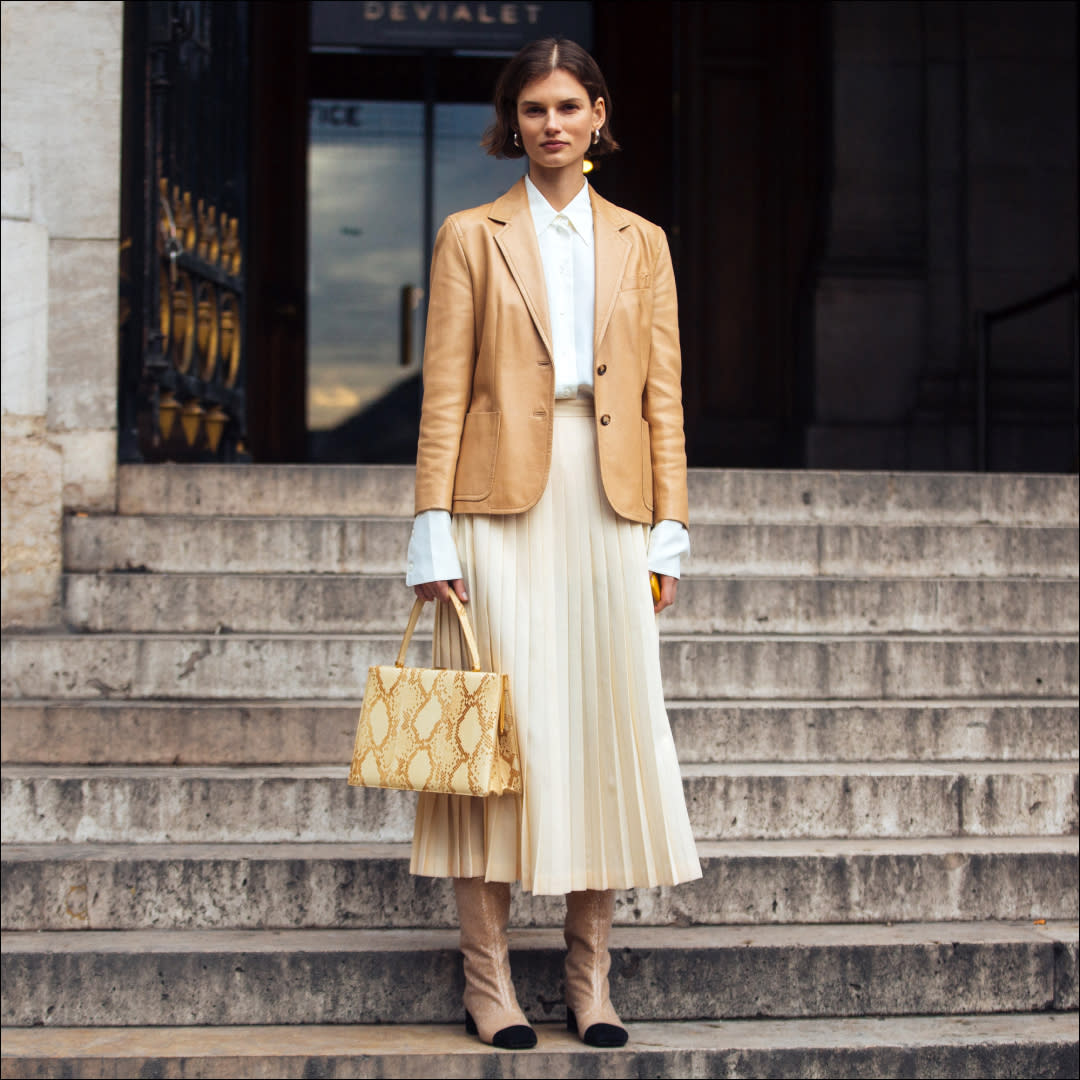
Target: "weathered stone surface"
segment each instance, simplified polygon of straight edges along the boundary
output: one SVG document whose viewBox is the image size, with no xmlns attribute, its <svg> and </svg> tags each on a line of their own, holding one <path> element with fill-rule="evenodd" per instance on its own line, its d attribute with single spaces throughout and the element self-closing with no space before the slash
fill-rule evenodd
<svg viewBox="0 0 1080 1080">
<path fill-rule="evenodd" d="M 85 844 L 25 845 L 6 843 L 3 852 L 3 930 L 68 930 L 326 928 L 349 929 L 455 928 L 457 917 L 449 881 L 413 877 L 408 870 L 408 844 Z M 1077 854 L 1075 837 L 1025 837 L 1004 839 L 751 841 L 699 843 L 704 878 L 679 887 L 629 890 L 617 895 L 616 924 L 661 926 L 1075 918 L 1077 914 Z M 561 926 L 564 908 L 563 898 L 516 893 L 511 922 L 520 927 Z"/>
<path fill-rule="evenodd" d="M 117 430 L 113 427 L 101 430 L 60 431 L 53 436 L 53 440 L 61 449 L 63 456 L 63 502 L 66 511 L 111 511 L 115 505 L 116 485 Z"/>
<path fill-rule="evenodd" d="M 473 1078 L 478 1076 L 575 1078 L 664 1077 L 701 1078 L 910 1077 L 914 1078 L 1069 1077 L 1078 1071 L 1074 1014 L 1030 1013 L 1007 1015 L 794 1020 L 635 1022 L 629 1044 L 621 1050 L 591 1050 L 557 1024 L 540 1025 L 538 1047 L 530 1052 L 498 1051 L 465 1034 L 461 1026 L 375 1025 L 211 1028 L 4 1029 L 4 1076 L 27 1078 L 59 1077 L 70 1062 L 79 1077 L 328 1077 Z"/>
<path fill-rule="evenodd" d="M 120 159 L 120 107 L 123 4 L 115 0 L 89 4 L 52 0 L 48 2 L 5 2 L 3 10 L 3 45 L 0 72 L 4 143 L 23 155 L 33 190 L 34 218 L 45 224 L 53 237 L 114 239 L 118 236 Z"/>
<path fill-rule="evenodd" d="M 117 246 L 115 240 L 73 240 L 54 237 L 49 246 L 48 311 L 49 325 L 48 418 L 51 431 L 106 430 L 115 428 L 117 404 Z"/>
<path fill-rule="evenodd" d="M 176 515 L 220 516 L 225 515 L 347 517 L 371 515 L 412 519 L 414 508 L 415 469 L 407 466 L 306 466 L 302 465 L 180 466 L 166 464 L 150 466 L 122 466 L 119 473 L 119 513 L 127 515 Z"/>
<path fill-rule="evenodd" d="M 1061 760 L 1077 760 L 1079 708 L 1070 703 L 999 702 L 869 703 L 811 702 L 671 703 L 668 711 L 682 762 L 739 761 L 848 761 Z"/>
<path fill-rule="evenodd" d="M 1080 563 L 1077 526 L 891 525 L 780 523 L 762 525 L 705 523 L 692 529 L 693 553 L 685 568 L 689 578 L 710 575 L 825 577 L 914 578 L 1007 576 L 1076 578 Z M 65 529 L 65 567 L 71 571 L 128 570 L 194 573 L 217 567 L 236 573 L 368 573 L 402 575 L 410 527 L 404 520 L 336 517 L 120 517 L 70 518 Z"/>
<path fill-rule="evenodd" d="M 680 584 L 677 603 L 662 616 L 664 633 L 809 633 L 896 633 L 1077 632 L 1080 628 L 1080 593 L 1075 579 L 983 579 L 717 578 L 685 577 Z M 65 620 L 73 629 L 100 632 L 212 631 L 223 626 L 234 632 L 334 633 L 399 631 L 404 628 L 415 596 L 400 576 L 206 573 L 155 575 L 86 573 L 65 575 Z M 423 628 L 430 625 L 430 609 Z"/>
<path fill-rule="evenodd" d="M 1073 700 L 1033 702 L 999 700 L 982 702 L 668 702 L 668 713 L 680 758 L 683 762 L 937 761 L 982 760 L 1077 761 L 1080 708 Z M 339 764 L 352 741 L 361 704 L 360 698 L 335 702 L 102 700 L 61 702 L 3 702 L 0 729 L 0 759 L 6 764 L 147 764 L 190 765 Z"/>
<path fill-rule="evenodd" d="M 365 518 L 208 518 L 193 516 L 164 518 L 92 517 L 69 519 L 65 529 L 65 568 L 76 571 L 112 570 L 182 572 L 205 571 L 208 566 L 227 568 L 234 573 L 288 573 L 323 574 L 402 573 L 409 534 L 408 521 Z"/>
<path fill-rule="evenodd" d="M 0 223 L 0 244 L 3 254 L 0 264 L 0 295 L 2 299 L 2 331 L 0 335 L 0 394 L 4 416 L 44 417 L 47 405 L 48 309 L 48 233 L 42 225 L 26 221 L 16 221 L 5 218 Z"/>
<path fill-rule="evenodd" d="M 1080 482 L 1075 475 L 1039 475 L 789 470 L 690 469 L 689 480 L 692 522 L 763 523 L 775 522 L 890 523 L 920 525 L 931 522 L 948 523 L 1055 524 L 1075 527 L 1080 508 Z M 208 466 L 131 465 L 120 468 L 120 513 L 129 514 L 348 516 L 367 514 L 412 518 L 414 470 L 407 466 Z"/>
<path fill-rule="evenodd" d="M 413 793 L 349 787 L 346 753 L 338 766 L 157 768 L 8 766 L 3 775 L 3 841 L 29 843 L 72 842 L 403 842 L 412 839 Z M 1076 833 L 1077 772 L 1075 763 L 965 763 L 956 765 L 895 763 L 809 764 L 684 765 L 684 790 L 691 821 L 698 839 L 786 839 L 824 837 L 862 838 L 985 835 L 1001 830 L 1010 835 L 1064 835 Z"/>
<path fill-rule="evenodd" d="M 671 636 L 661 641 L 661 662 L 667 694 L 676 699 L 910 699 L 1063 698 L 1078 693 L 1078 644 L 1075 638 L 1048 636 L 960 636 L 938 639 L 913 636 L 694 636 Z M 6 636 L 0 645 L 4 698 L 90 699 L 97 697 L 240 699 L 354 699 L 361 695 L 369 665 L 392 661 L 400 643 L 398 635 L 220 635 Z M 430 663 L 430 642 L 416 635 L 410 648 L 409 663 Z"/>
<path fill-rule="evenodd" d="M 29 220 L 31 216 L 31 201 L 30 178 L 21 154 L 5 145 L 2 148 L 2 184 L 0 188 L 0 215 L 3 219 L 18 220 Z"/>
<path fill-rule="evenodd" d="M 455 931 L 154 931 L 62 933 L 7 933 L 2 942 L 3 991 L 2 1014 L 4 1026 L 144 1024 L 422 1023 L 460 1020 L 462 977 Z M 731 1017 L 809 1017 L 1043 1011 L 1055 1004 L 1055 942 L 1076 941 L 1076 924 L 1055 924 L 1038 933 L 1029 924 L 979 923 L 815 926 L 810 942 L 805 927 L 616 928 L 612 935 L 612 996 L 624 1020 L 721 1019 Z M 557 930 L 519 930 L 510 935 L 518 999 L 533 1020 L 557 1019 L 562 1013 L 562 934 Z"/>
<path fill-rule="evenodd" d="M 2 618 L 4 628 L 56 626 L 60 620 L 61 554 L 61 454 L 44 432 L 44 418 L 13 418 L 4 413 L 2 430 L 2 529 Z"/>
</svg>

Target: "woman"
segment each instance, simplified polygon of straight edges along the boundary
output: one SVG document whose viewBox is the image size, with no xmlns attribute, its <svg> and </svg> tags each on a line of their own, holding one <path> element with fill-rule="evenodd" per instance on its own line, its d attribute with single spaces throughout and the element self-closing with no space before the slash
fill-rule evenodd
<svg viewBox="0 0 1080 1080">
<path fill-rule="evenodd" d="M 524 795 L 478 799 L 424 793 L 419 799 L 411 865 L 412 873 L 454 878 L 465 964 L 466 1028 L 497 1047 L 526 1048 L 537 1041 L 513 994 L 506 939 L 511 881 L 534 893 L 566 893 L 566 1001 L 569 1028 L 591 1045 L 623 1046 L 628 1036 L 609 1000 L 607 946 L 616 889 L 674 884 L 701 876 L 661 688 L 656 614 L 675 600 L 680 557 L 688 550 L 686 477 L 675 286 L 663 230 L 599 197 L 584 180 L 583 159 L 618 149 L 608 127 L 611 99 L 595 61 L 574 43 L 548 38 L 528 45 L 509 62 L 496 89 L 496 120 L 484 143 L 494 156 L 528 157 L 528 175 L 497 201 L 448 217 L 437 237 L 432 265 L 416 487 L 416 517 L 409 549 L 407 581 L 424 600 L 447 599 L 451 587 L 469 607 L 483 657 L 492 670 L 509 673 L 524 776 Z M 435 664 L 465 667 L 463 645 L 453 613 L 442 603 L 436 609 Z M 660 597 L 653 603 L 649 569 L 659 576 Z"/>
</svg>

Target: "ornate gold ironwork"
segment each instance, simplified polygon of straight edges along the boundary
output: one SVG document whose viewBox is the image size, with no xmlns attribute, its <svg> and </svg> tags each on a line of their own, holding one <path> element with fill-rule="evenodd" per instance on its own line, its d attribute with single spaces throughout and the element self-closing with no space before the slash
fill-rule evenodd
<svg viewBox="0 0 1080 1080">
<path fill-rule="evenodd" d="M 181 194 L 179 186 L 174 187 L 173 207 L 178 238 L 184 250 L 193 251 L 197 250 L 197 225 L 193 208 L 191 191 L 185 191 Z"/>
<path fill-rule="evenodd" d="M 220 407 L 216 406 L 205 415 L 204 422 L 208 444 L 211 452 L 216 453 L 220 441 L 229 420 L 228 416 Z"/>
<path fill-rule="evenodd" d="M 217 264 L 220 256 L 220 244 L 217 220 L 217 209 L 213 206 L 206 207 L 204 200 L 200 199 L 198 203 L 199 236 L 197 252 L 200 257 L 209 262 Z"/>
<path fill-rule="evenodd" d="M 242 339 L 239 302 L 235 294 L 224 291 L 221 296 L 220 313 L 220 353 L 223 364 L 222 376 L 226 387 L 232 388 L 236 383 L 239 375 Z"/>
<path fill-rule="evenodd" d="M 203 281 L 197 285 L 196 340 L 196 347 L 199 359 L 198 370 L 199 377 L 208 382 L 213 377 L 218 361 L 219 331 L 217 302 L 215 290 L 210 283 Z"/>
<path fill-rule="evenodd" d="M 185 439 L 189 446 L 194 446 L 200 430 L 204 416 L 204 410 L 197 401 L 191 400 L 183 407 L 180 418 Z"/>
<path fill-rule="evenodd" d="M 247 195 L 247 51 L 251 5 L 244 0 L 225 4 L 194 0 L 148 0 L 125 6 L 125 53 L 123 127 L 125 166 L 121 203 L 121 234 L 130 250 L 121 253 L 120 274 L 122 385 L 119 422 L 121 460 L 235 460 L 246 429 L 244 298 L 242 231 Z"/>
<path fill-rule="evenodd" d="M 168 289 L 171 302 L 171 322 L 172 332 L 170 353 L 173 364 L 177 371 L 186 374 L 191 370 L 194 354 L 196 334 L 196 315 L 194 290 L 191 278 L 186 271 L 180 271 L 177 275 L 176 284 Z"/>
<path fill-rule="evenodd" d="M 222 267 L 228 273 L 234 276 L 239 276 L 242 268 L 242 259 L 239 235 L 239 219 L 235 217 L 223 217 L 222 222 L 223 236 L 222 240 L 221 257 Z"/>
<path fill-rule="evenodd" d="M 168 440 L 172 434 L 177 416 L 180 410 L 180 406 L 173 394 L 167 391 L 161 395 L 158 406 L 158 422 L 161 434 L 164 440 Z"/>
</svg>

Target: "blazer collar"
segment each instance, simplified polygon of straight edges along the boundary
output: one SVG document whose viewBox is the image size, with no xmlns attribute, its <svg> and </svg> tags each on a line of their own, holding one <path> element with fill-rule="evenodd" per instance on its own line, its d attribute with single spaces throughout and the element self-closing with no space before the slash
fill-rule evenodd
<svg viewBox="0 0 1080 1080">
<path fill-rule="evenodd" d="M 530 212 L 525 182 L 523 178 L 490 205 L 489 218 L 504 225 L 493 237 L 501 250 L 549 355 L 553 357 L 546 289 L 538 243 Z M 631 223 L 630 215 L 598 194 L 593 186 L 588 185 L 593 210 L 595 270 L 594 351 L 598 351 L 613 312 L 625 266 L 631 250 L 631 241 L 622 233 Z"/>
</svg>

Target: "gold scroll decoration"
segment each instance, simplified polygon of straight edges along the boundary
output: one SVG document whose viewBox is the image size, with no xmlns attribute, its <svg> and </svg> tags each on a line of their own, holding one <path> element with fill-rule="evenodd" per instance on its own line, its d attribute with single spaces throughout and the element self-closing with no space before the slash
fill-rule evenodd
<svg viewBox="0 0 1080 1080">
<path fill-rule="evenodd" d="M 219 333 L 217 300 L 213 286 L 206 282 L 200 282 L 197 287 L 196 322 L 196 347 L 199 359 L 198 370 L 199 377 L 208 382 L 213 377 L 218 360 Z"/>
<path fill-rule="evenodd" d="M 194 446 L 198 436 L 204 414 L 204 410 L 197 401 L 191 400 L 183 407 L 180 417 L 181 425 L 185 439 L 189 446 Z"/>
<path fill-rule="evenodd" d="M 171 357 L 176 370 L 185 374 L 190 371 L 193 360 L 196 335 L 195 321 L 196 317 L 194 288 L 190 277 L 184 270 L 177 273 L 175 284 L 170 288 L 171 312 Z"/>
<path fill-rule="evenodd" d="M 220 354 L 223 365 L 223 381 L 228 388 L 235 387 L 239 374 L 242 339 L 239 302 L 235 294 L 226 291 L 222 293 L 219 318 L 220 324 Z"/>
<path fill-rule="evenodd" d="M 222 223 L 221 264 L 225 272 L 233 276 L 239 276 L 242 265 L 242 257 L 240 247 L 238 218 L 222 216 Z"/>
<path fill-rule="evenodd" d="M 229 418 L 227 414 L 219 406 L 215 406 L 205 415 L 204 422 L 208 444 L 211 452 L 216 453 Z"/>
<path fill-rule="evenodd" d="M 217 220 L 217 209 L 213 206 L 207 206 L 204 200 L 200 199 L 197 207 L 199 231 L 197 252 L 200 258 L 214 264 L 218 263 L 220 252 L 220 244 Z"/>
</svg>

